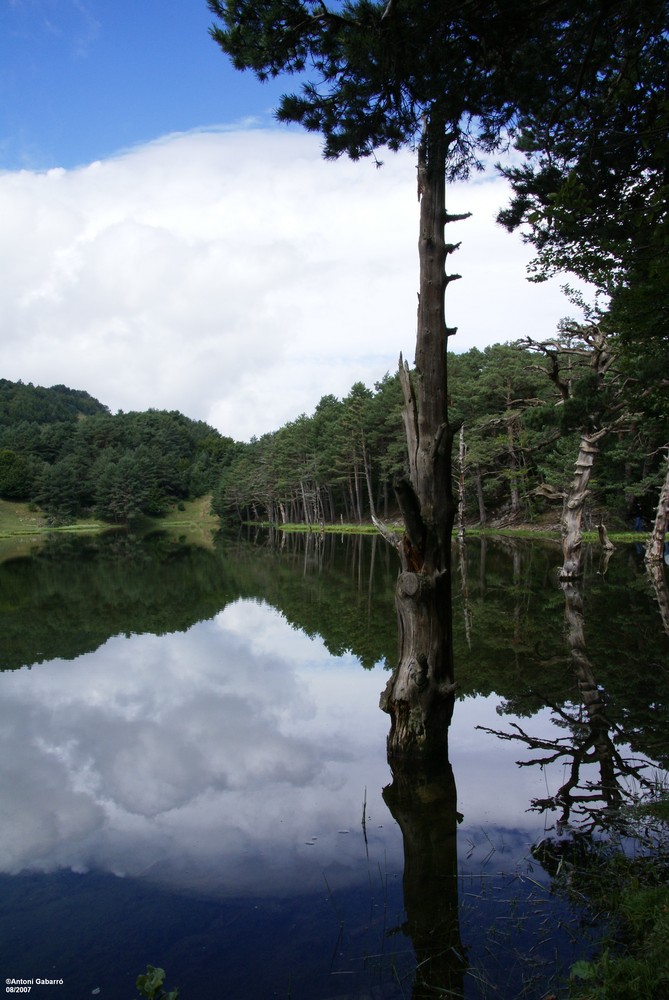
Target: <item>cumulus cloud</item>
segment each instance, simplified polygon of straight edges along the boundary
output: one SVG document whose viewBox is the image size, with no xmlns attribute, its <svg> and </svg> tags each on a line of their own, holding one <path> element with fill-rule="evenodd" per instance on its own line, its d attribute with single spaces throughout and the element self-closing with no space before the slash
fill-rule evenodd
<svg viewBox="0 0 669 1000">
<path fill-rule="evenodd" d="M 4 277 L 0 298 L 4 377 L 46 385 L 61 383 L 89 391 L 112 409 L 175 408 L 240 440 L 264 433 L 313 408 L 323 394 L 343 395 L 357 379 L 370 385 L 396 366 L 399 352 L 413 358 L 417 283 L 415 170 L 410 152 L 389 156 L 380 171 L 371 162 L 323 162 L 316 138 L 286 130 L 249 130 L 175 134 L 110 159 L 70 170 L 8 172 L 0 175 L 0 263 Z M 494 225 L 495 210 L 506 200 L 503 181 L 485 178 L 452 188 L 449 209 L 474 212 L 472 220 L 454 225 L 454 239 L 464 241 L 454 263 L 463 278 L 448 290 L 448 321 L 460 329 L 450 348 L 458 351 L 531 334 L 548 336 L 567 309 L 559 289 L 526 283 L 527 248 Z"/>
</svg>

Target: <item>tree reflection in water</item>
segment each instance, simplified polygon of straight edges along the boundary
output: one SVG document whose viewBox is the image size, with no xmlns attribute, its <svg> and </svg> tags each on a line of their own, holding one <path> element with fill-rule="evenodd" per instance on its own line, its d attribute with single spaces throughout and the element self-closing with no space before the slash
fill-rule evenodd
<svg viewBox="0 0 669 1000">
<path fill-rule="evenodd" d="M 531 800 L 531 809 L 540 812 L 561 811 L 554 827 L 558 836 L 576 827 L 580 833 L 621 828 L 621 808 L 658 793 L 658 781 L 654 764 L 646 758 L 624 756 L 620 749 L 626 742 L 624 731 L 607 717 L 605 694 L 596 681 L 595 669 L 587 654 L 581 581 L 570 580 L 560 583 L 565 599 L 565 613 L 567 657 L 545 662 L 541 666 L 555 666 L 559 662 L 570 663 L 581 700 L 569 708 L 544 699 L 554 715 L 554 724 L 569 733 L 563 737 L 554 739 L 533 737 L 517 724 L 511 724 L 511 732 L 477 727 L 502 739 L 521 742 L 534 751 L 542 751 L 543 755 L 518 762 L 520 767 L 545 766 L 561 762 L 567 767 L 567 778 L 554 795 Z M 595 777 L 588 769 L 592 765 L 596 768 Z"/>
<path fill-rule="evenodd" d="M 450 762 L 420 762 L 394 759 L 391 765 L 393 780 L 383 791 L 383 798 L 402 832 L 404 852 L 403 892 L 406 921 L 400 929 L 412 940 L 417 962 L 412 993 L 413 1000 L 436 996 L 463 996 L 466 959 L 460 938 L 459 917 L 457 847 L 457 824 L 462 818 L 456 810 L 456 786 Z"/>
<path fill-rule="evenodd" d="M 460 734 L 487 720 L 478 713 L 503 699 L 517 717 L 507 732 L 485 731 L 530 748 L 524 766 L 567 765 L 557 793 L 544 796 L 540 786 L 505 801 L 502 782 L 508 761 L 493 762 L 487 739 L 450 745 L 466 821 L 460 829 L 466 843 L 458 867 L 456 785 L 448 758 L 417 767 L 394 757 L 384 799 L 401 832 L 404 852 L 404 914 L 396 917 L 391 954 L 385 952 L 388 904 L 384 896 L 382 917 L 366 924 L 368 863 L 363 880 L 363 903 L 346 925 L 354 928 L 341 961 L 347 977 L 363 965 L 372 993 L 348 993 L 351 997 L 537 996 L 558 976 L 575 959 L 567 941 L 556 941 L 561 914 L 547 878 L 532 892 L 529 847 L 550 877 L 602 850 L 604 828 L 613 851 L 616 827 L 635 798 L 654 794 L 654 776 L 644 769 L 644 754 L 666 762 L 666 636 L 650 633 L 658 611 L 632 573 L 641 560 L 618 550 L 605 577 L 588 575 L 590 650 L 586 650 L 581 584 L 572 581 L 558 591 L 551 583 L 552 549 L 486 538 L 460 547 L 460 592 L 456 597 L 453 627 L 459 688 L 454 720 Z M 188 632 L 192 623 L 210 617 L 214 656 L 220 657 L 219 615 L 242 598 L 260 607 L 268 602 L 292 628 L 323 642 L 331 656 L 354 655 L 361 666 L 374 671 L 392 661 L 396 640 L 392 601 L 395 556 L 377 539 L 312 535 L 219 539 L 214 549 L 195 550 L 172 538 L 67 540 L 35 557 L 3 564 L 4 593 L 11 595 L 0 612 L 5 667 L 57 657 L 74 660 L 120 633 Z M 325 967 L 314 945 L 331 918 L 314 927 L 313 910 L 298 911 L 302 938 L 290 929 L 290 951 L 270 913 L 260 938 L 270 926 L 278 941 L 272 961 L 303 976 L 303 993 L 291 986 L 294 997 L 332 996 L 322 984 Z M 514 838 L 498 872 L 485 871 L 487 846 L 467 854 L 467 837 L 479 835 L 479 823 L 484 837 Z M 199 720 L 200 705 L 189 668 L 175 669 L 174 690 Z M 526 715 L 550 706 L 557 739 L 533 737 Z M 248 960 L 226 929 L 227 952 L 217 957 L 248 978 Z M 340 845 L 327 857 L 325 832 L 336 829 L 336 810 L 321 831 L 322 864 L 341 864 Z M 219 747 L 220 704 L 208 744 L 201 724 L 191 726 L 200 746 Z M 388 780 L 380 738 L 373 757 L 376 790 Z M 556 824 L 542 843 L 541 820 L 519 820 L 528 805 Z M 66 670 L 46 666 L 32 677 L 64 686 Z M 370 856 L 387 841 L 400 853 L 395 830 L 370 837 Z M 222 663 L 201 675 L 214 691 L 226 676 Z M 94 752 L 107 747 L 74 696 L 86 733 L 95 730 Z M 239 650 L 236 645 L 229 689 L 240 694 Z M 126 698 L 133 678 L 116 672 L 113 682 Z M 69 741 L 80 718 L 73 711 L 69 725 L 59 722 Z M 382 681 L 370 676 L 370 713 Z M 188 964 L 183 981 L 197 982 L 198 969 Z M 264 985 L 235 996 L 267 996 Z M 321 881 L 320 860 L 304 864 Z M 341 674 L 342 705 L 352 696 Z M 258 817 L 268 815 L 268 799 L 263 793 Z M 534 970 L 536 994 L 523 993 Z M 34 715 L 38 689 L 24 704 Z M 154 699 L 147 697 L 145 715 L 155 715 Z M 162 651 L 159 677 L 162 691 L 166 678 Z M 332 687 L 320 686 L 327 709 Z M 565 696 L 565 676 L 578 693 Z M 567 627 L 564 648 L 561 609 L 563 602 Z M 357 927 L 366 935 L 363 961 Z M 53 716 L 47 701 L 39 721 Z M 154 754 L 158 775 L 165 755 Z M 313 674 L 329 684 L 328 670 Z M 247 728 L 238 745 L 252 742 Z M 393 914 L 403 910 L 392 894 Z M 231 870 L 247 872 L 236 859 Z M 183 716 L 175 732 L 186 732 Z"/>
</svg>

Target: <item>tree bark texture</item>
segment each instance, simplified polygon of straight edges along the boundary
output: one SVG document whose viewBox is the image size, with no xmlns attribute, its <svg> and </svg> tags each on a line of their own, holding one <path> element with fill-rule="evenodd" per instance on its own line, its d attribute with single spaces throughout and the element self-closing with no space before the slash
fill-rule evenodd
<svg viewBox="0 0 669 1000">
<path fill-rule="evenodd" d="M 460 428 L 459 437 L 458 471 L 459 471 L 458 488 L 458 538 L 462 541 L 465 536 L 465 476 L 466 448 L 463 424 Z"/>
<path fill-rule="evenodd" d="M 396 591 L 399 648 L 398 662 L 381 699 L 381 707 L 391 715 L 391 726 L 388 741 L 389 760 L 397 756 L 424 756 L 445 751 L 453 703 L 453 669 L 451 619 L 451 538 L 456 508 L 452 487 L 451 458 L 453 431 L 448 422 L 447 368 L 447 339 L 450 332 L 445 323 L 444 296 L 448 283 L 459 276 L 446 274 L 447 255 L 456 248 L 445 243 L 445 224 L 453 219 L 445 211 L 445 180 L 448 140 L 442 123 L 427 123 L 419 151 L 418 184 L 420 203 L 419 265 L 420 277 L 415 366 L 413 376 L 400 357 L 400 379 L 404 400 L 404 420 L 408 452 L 409 478 L 395 483 L 396 496 L 404 519 L 405 533 L 397 546 L 401 564 Z"/>
<path fill-rule="evenodd" d="M 664 556 L 665 535 L 669 524 L 669 454 L 668 452 L 666 475 L 660 493 L 654 524 L 648 542 L 645 555 L 646 563 L 662 563 Z"/>
<path fill-rule="evenodd" d="M 656 561 L 648 561 L 646 564 L 649 577 L 653 586 L 664 631 L 669 637 L 669 589 L 663 563 Z"/>
<path fill-rule="evenodd" d="M 597 443 L 608 430 L 603 429 L 592 434 L 582 434 L 573 479 L 565 499 L 562 518 L 562 530 L 563 564 L 559 573 L 561 581 L 579 578 L 581 573 L 582 518 L 586 499 L 589 492 L 588 486 L 595 458 L 598 452 Z"/>
</svg>

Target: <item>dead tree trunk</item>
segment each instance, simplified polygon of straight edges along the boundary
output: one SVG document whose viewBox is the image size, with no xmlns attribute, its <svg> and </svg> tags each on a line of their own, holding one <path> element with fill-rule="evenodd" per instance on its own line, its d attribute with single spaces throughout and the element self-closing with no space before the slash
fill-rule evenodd
<svg viewBox="0 0 669 1000">
<path fill-rule="evenodd" d="M 667 469 L 660 495 L 654 523 L 646 549 L 645 558 L 647 570 L 654 588 L 660 614 L 665 632 L 669 635 L 669 589 L 663 566 L 665 538 L 666 532 L 669 525 L 669 452 L 667 458 Z"/>
<path fill-rule="evenodd" d="M 465 535 L 465 477 L 466 447 L 464 433 L 464 424 L 460 427 L 459 442 L 458 469 L 459 473 L 458 490 L 458 538 L 463 542 Z"/>
<path fill-rule="evenodd" d="M 607 530 L 604 524 L 600 521 L 597 527 L 601 548 L 606 552 L 613 552 L 615 547 L 609 538 Z"/>
<path fill-rule="evenodd" d="M 447 337 L 456 331 L 445 326 L 444 296 L 448 283 L 459 276 L 445 274 L 446 257 L 458 247 L 445 243 L 445 224 L 467 216 L 448 216 L 445 209 L 445 175 L 449 141 L 442 122 L 429 122 L 425 128 L 418 156 L 418 187 L 420 202 L 420 227 L 419 246 L 420 280 L 415 367 L 413 375 L 400 357 L 400 378 L 404 399 L 404 418 L 409 460 L 409 479 L 394 484 L 404 522 L 405 532 L 397 547 L 401 564 L 396 591 L 399 641 L 398 662 L 381 698 L 381 707 L 392 716 L 387 748 L 389 757 L 445 752 L 453 702 L 453 669 L 451 619 L 451 537 L 456 510 L 451 481 L 451 454 L 454 429 L 449 425 L 447 408 Z"/>
<path fill-rule="evenodd" d="M 666 475 L 660 493 L 654 524 L 646 547 L 645 559 L 647 563 L 661 563 L 664 556 L 664 547 L 665 537 L 669 523 L 669 453 L 668 451 Z"/>
<path fill-rule="evenodd" d="M 594 396 L 591 389 L 591 404 L 594 409 L 602 409 L 602 404 L 598 399 L 604 384 L 604 380 L 614 361 L 607 338 L 597 324 L 589 323 L 585 325 L 563 323 L 561 327 L 562 339 L 539 344 L 528 337 L 521 343 L 530 349 L 543 353 L 550 363 L 547 374 L 556 387 L 562 406 L 574 396 L 574 365 L 581 369 L 581 375 L 595 376 Z M 608 433 L 620 424 L 624 417 L 616 417 L 623 405 L 620 399 L 606 403 L 606 416 L 612 419 L 606 426 L 591 416 L 580 426 L 580 445 L 573 478 L 564 500 L 562 522 L 563 563 L 559 575 L 562 581 L 577 579 L 581 574 L 582 521 L 593 464 L 599 449 L 598 442 Z"/>
<path fill-rule="evenodd" d="M 588 486 L 595 458 L 598 452 L 597 442 L 607 433 L 607 427 L 593 434 L 582 434 L 576 463 L 574 477 L 565 498 L 562 520 L 562 533 L 563 563 L 559 575 L 561 580 L 577 579 L 581 574 L 582 518 L 586 499 L 589 492 Z"/>
</svg>

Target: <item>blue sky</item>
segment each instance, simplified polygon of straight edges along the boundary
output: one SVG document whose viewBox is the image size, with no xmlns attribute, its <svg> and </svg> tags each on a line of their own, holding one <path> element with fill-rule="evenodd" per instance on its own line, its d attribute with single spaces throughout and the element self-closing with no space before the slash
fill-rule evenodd
<svg viewBox="0 0 669 1000">
<path fill-rule="evenodd" d="M 276 124 L 271 112 L 284 88 L 293 90 L 294 80 L 262 85 L 250 74 L 237 73 L 207 33 L 213 18 L 203 0 L 0 0 L 0 376 L 41 385 L 63 384 L 89 392 L 113 410 L 176 409 L 239 440 L 262 434 L 314 409 L 323 394 L 345 395 L 356 380 L 371 386 L 414 352 L 417 280 L 415 163 L 411 150 L 387 156 L 382 171 L 371 162 L 323 161 L 318 137 Z M 447 298 L 448 322 L 460 330 L 449 346 L 456 352 L 526 336 L 551 337 L 560 318 L 570 311 L 557 282 L 536 286 L 525 281 L 529 249 L 495 225 L 496 212 L 509 196 L 503 181 L 491 171 L 448 191 L 449 210 L 473 212 L 472 220 L 454 225 L 453 240 L 463 242 L 454 265 L 464 278 L 450 286 Z"/>
<path fill-rule="evenodd" d="M 214 19 L 203 0 L 1 0 L 0 65 L 0 167 L 7 169 L 45 169 L 58 166 L 70 168 L 111 155 L 169 133 L 244 121 L 250 117 L 271 125 L 271 111 L 282 88 L 276 82 L 261 86 L 252 75 L 237 73 L 207 32 Z"/>
</svg>

